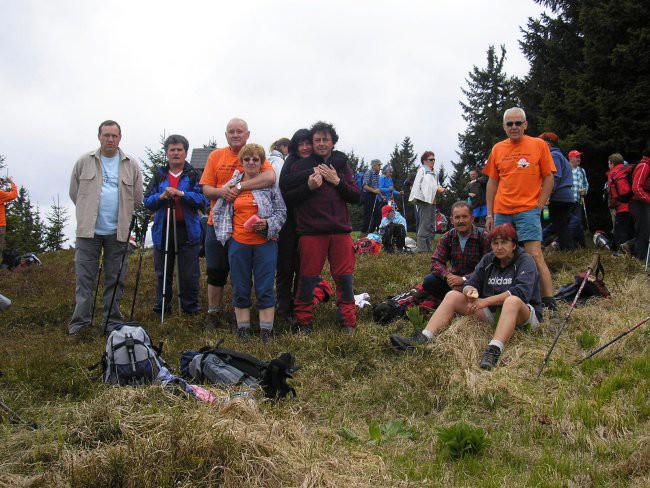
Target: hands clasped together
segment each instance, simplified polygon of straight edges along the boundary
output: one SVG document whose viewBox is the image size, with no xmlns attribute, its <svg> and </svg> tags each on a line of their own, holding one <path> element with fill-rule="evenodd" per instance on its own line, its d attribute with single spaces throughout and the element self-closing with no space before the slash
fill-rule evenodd
<svg viewBox="0 0 650 488">
<path fill-rule="evenodd" d="M 310 190 L 314 190 L 318 188 L 322 185 L 324 181 L 330 183 L 335 186 L 339 185 L 340 179 L 335 169 L 330 165 L 321 164 L 314 168 L 314 173 L 310 175 L 307 182 Z"/>
</svg>

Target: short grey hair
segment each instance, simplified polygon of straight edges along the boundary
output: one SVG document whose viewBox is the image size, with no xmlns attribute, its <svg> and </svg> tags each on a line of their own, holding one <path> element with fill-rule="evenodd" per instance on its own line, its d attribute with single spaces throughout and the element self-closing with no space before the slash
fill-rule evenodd
<svg viewBox="0 0 650 488">
<path fill-rule="evenodd" d="M 382 169 L 382 173 L 385 174 L 386 174 L 390 171 L 393 171 L 393 167 L 389 164 L 386 164 Z"/>
<path fill-rule="evenodd" d="M 503 119 L 504 124 L 507 116 L 516 112 L 522 113 L 524 121 L 526 121 L 526 114 L 524 110 L 522 108 L 518 107 L 513 107 L 508 109 L 504 112 Z"/>
<path fill-rule="evenodd" d="M 246 121 L 240 118 L 239 118 L 236 117 L 229 120 L 226 127 L 226 132 L 228 129 L 228 128 L 231 124 L 236 122 L 243 123 L 245 127 L 246 131 L 248 131 L 249 130 L 248 125 Z"/>
</svg>

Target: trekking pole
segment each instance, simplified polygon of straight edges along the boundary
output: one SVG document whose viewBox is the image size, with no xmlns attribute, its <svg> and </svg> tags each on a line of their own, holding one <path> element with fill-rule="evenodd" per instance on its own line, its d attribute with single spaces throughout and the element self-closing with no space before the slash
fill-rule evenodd
<svg viewBox="0 0 650 488">
<path fill-rule="evenodd" d="M 119 286 L 124 264 L 125 259 L 128 253 L 129 243 L 130 237 L 133 230 L 136 224 L 136 216 L 135 211 L 132 216 L 131 222 L 129 228 L 123 254 L 121 259 L 118 273 L 113 290 L 109 308 L 107 314 L 104 324 L 103 329 L 103 334 L 106 335 L 108 324 L 111 314 L 115 299 L 118 286 Z"/>
<path fill-rule="evenodd" d="M 91 314 L 90 327 L 92 327 L 96 308 L 96 302 L 102 273 L 103 267 L 103 247 L 100 256 L 100 260 L 99 265 L 96 285 L 93 302 L 91 310 Z"/>
<path fill-rule="evenodd" d="M 589 224 L 588 219 L 585 201 L 584 197 L 581 196 L 581 200 L 582 208 L 584 212 L 585 218 L 585 222 L 588 233 L 591 233 Z"/>
<path fill-rule="evenodd" d="M 377 196 L 375 196 L 374 201 L 373 207 L 372 211 L 368 228 L 366 234 L 368 234 L 370 233 L 370 229 L 373 223 L 374 219 L 374 213 L 376 206 L 377 200 Z"/>
<path fill-rule="evenodd" d="M 408 220 L 407 218 L 405 205 L 404 196 L 403 192 L 402 191 L 401 195 L 403 211 L 403 216 L 406 222 L 406 226 L 405 229 L 407 233 L 408 231 Z"/>
<path fill-rule="evenodd" d="M 133 320 L 134 310 L 138 290 L 144 251 L 145 247 L 146 234 L 150 218 L 150 214 L 147 212 L 145 216 L 143 224 L 140 233 L 140 251 L 138 267 L 137 271 L 134 291 L 131 310 L 129 320 L 131 321 Z"/>
<path fill-rule="evenodd" d="M 0 409 L 8 414 L 10 423 L 27 426 L 30 430 L 35 431 L 38 427 L 36 423 L 27 421 L 23 419 L 14 411 L 0 398 Z"/>
<path fill-rule="evenodd" d="M 580 286 L 565 318 L 553 341 L 553 342 L 546 355 L 537 373 L 537 378 L 539 378 L 548 362 L 553 351 L 558 341 L 560 336 L 568 324 L 569 319 L 576 306 L 577 301 L 580 296 L 589 277 L 598 267 L 600 258 L 598 253 L 596 253 L 593 258 L 591 263 L 588 268 L 584 278 Z"/>
<path fill-rule="evenodd" d="M 626 331 L 617 336 L 602 346 L 591 353 L 587 356 L 580 360 L 575 364 L 576 366 L 580 364 L 593 356 L 607 347 L 635 330 L 645 323 L 650 321 L 650 315 Z"/>
<path fill-rule="evenodd" d="M 166 222 L 166 236 L 164 254 L 164 262 L 163 281 L 162 298 L 161 321 L 162 326 L 164 322 L 166 290 L 167 272 L 168 262 L 169 240 L 169 235 L 170 231 L 169 227 L 170 220 L 171 206 L 169 202 L 167 203 Z"/>
<path fill-rule="evenodd" d="M 181 312 L 181 307 L 180 286 L 178 274 L 179 272 L 179 266 L 177 232 L 177 224 L 175 216 L 175 199 L 171 199 L 171 211 L 173 219 L 173 227 L 174 249 L 174 259 L 175 263 L 174 270 L 174 279 L 176 286 L 176 290 L 178 301 L 178 308 L 177 312 L 180 316 Z"/>
</svg>

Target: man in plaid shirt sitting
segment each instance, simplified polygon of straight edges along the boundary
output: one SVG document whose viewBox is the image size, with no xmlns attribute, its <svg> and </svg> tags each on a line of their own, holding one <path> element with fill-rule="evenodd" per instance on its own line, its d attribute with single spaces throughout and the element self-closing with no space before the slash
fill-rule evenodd
<svg viewBox="0 0 650 488">
<path fill-rule="evenodd" d="M 422 286 L 429 293 L 441 301 L 451 289 L 461 290 L 466 279 L 473 271 L 483 255 L 491 251 L 490 245 L 486 231 L 473 225 L 474 220 L 471 205 L 464 201 L 459 201 L 453 204 L 451 211 L 453 228 L 442 236 L 432 257 L 431 264 L 431 273 L 425 276 Z"/>
</svg>

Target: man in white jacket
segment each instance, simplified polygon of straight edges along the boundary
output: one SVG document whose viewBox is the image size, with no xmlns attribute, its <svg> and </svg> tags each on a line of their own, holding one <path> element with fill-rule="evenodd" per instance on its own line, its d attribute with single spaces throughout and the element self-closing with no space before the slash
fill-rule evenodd
<svg viewBox="0 0 650 488">
<path fill-rule="evenodd" d="M 432 249 L 431 244 L 435 235 L 432 226 L 435 216 L 435 207 L 436 197 L 438 193 L 442 193 L 446 190 L 438 185 L 437 176 L 434 171 L 435 155 L 432 151 L 425 151 L 421 157 L 422 166 L 418 170 L 414 180 L 409 199 L 410 202 L 414 202 L 417 211 L 419 215 L 419 225 L 417 231 L 417 247 L 415 252 L 431 252 Z"/>
</svg>

